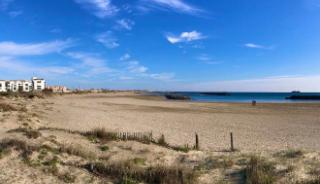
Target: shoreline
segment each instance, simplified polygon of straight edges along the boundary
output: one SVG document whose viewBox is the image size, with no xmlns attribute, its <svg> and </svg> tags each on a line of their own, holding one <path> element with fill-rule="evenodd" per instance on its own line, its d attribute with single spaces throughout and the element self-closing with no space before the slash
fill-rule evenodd
<svg viewBox="0 0 320 184">
<path fill-rule="evenodd" d="M 194 103 L 213 104 L 250 104 L 253 102 L 249 101 L 248 102 L 240 101 L 233 101 L 235 102 L 227 101 L 210 101 L 192 100 L 173 100 L 167 99 L 163 96 L 159 95 L 141 94 L 137 94 L 140 95 L 143 99 L 143 97 L 147 97 L 146 99 L 149 97 L 154 97 L 156 101 L 156 99 L 164 101 L 173 102 L 190 103 Z M 265 105 L 270 104 L 268 105 L 279 104 L 286 104 L 307 105 L 311 104 L 320 105 L 320 100 L 316 101 L 286 101 L 288 102 L 276 101 L 272 102 L 255 100 L 257 102 L 257 106 L 259 104 Z"/>
<path fill-rule="evenodd" d="M 288 93 L 282 92 L 284 93 L 270 92 L 271 93 L 261 92 L 260 93 L 252 92 L 225 92 L 229 95 L 210 95 L 212 92 L 208 94 L 204 92 L 167 92 L 169 93 L 163 92 L 150 92 L 145 95 L 161 96 L 169 100 L 184 101 L 202 102 L 217 103 L 215 102 L 222 103 L 252 103 L 252 101 L 256 101 L 258 103 L 300 103 L 320 103 L 320 93 L 298 93 L 300 94 L 292 93 Z M 264 97 L 260 94 L 269 94 Z M 294 97 L 298 99 L 291 99 L 289 98 Z M 171 99 L 165 96 L 168 95 Z M 267 96 L 271 94 L 273 96 Z M 246 94 L 248 96 L 242 96 Z M 280 94 L 280 96 L 276 96 Z"/>
</svg>

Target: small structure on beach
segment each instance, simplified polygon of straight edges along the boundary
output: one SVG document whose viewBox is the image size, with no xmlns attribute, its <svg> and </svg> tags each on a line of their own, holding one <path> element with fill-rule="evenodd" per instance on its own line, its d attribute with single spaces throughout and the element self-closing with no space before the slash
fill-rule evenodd
<svg viewBox="0 0 320 184">
<path fill-rule="evenodd" d="M 47 89 L 52 90 L 53 93 L 68 93 L 71 91 L 65 86 L 48 86 Z"/>
</svg>

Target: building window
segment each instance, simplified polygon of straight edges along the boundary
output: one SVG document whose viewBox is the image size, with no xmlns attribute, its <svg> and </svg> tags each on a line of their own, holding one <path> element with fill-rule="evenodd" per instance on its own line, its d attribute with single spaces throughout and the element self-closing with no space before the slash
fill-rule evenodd
<svg viewBox="0 0 320 184">
<path fill-rule="evenodd" d="M 2 88 L 2 83 L 0 83 L 0 88 Z"/>
<path fill-rule="evenodd" d="M 37 81 L 37 83 L 41 83 L 41 81 Z"/>
<path fill-rule="evenodd" d="M 41 86 L 37 86 L 37 90 L 41 90 L 42 89 Z"/>
</svg>

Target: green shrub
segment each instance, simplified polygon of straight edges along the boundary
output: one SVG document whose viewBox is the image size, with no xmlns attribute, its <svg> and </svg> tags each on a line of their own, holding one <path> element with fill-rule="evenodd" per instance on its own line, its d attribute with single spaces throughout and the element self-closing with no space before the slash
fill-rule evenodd
<svg viewBox="0 0 320 184">
<path fill-rule="evenodd" d="M 135 164 L 140 165 L 145 165 L 145 163 L 146 159 L 142 158 L 137 158 L 139 157 L 135 158 L 134 157 L 133 161 Z"/>
<path fill-rule="evenodd" d="M 297 158 L 303 156 L 303 151 L 299 150 L 289 149 L 291 150 L 288 150 L 283 153 L 283 157 L 288 158 Z"/>
<path fill-rule="evenodd" d="M 109 147 L 105 145 L 99 147 L 101 151 L 108 151 L 109 149 Z"/>
</svg>

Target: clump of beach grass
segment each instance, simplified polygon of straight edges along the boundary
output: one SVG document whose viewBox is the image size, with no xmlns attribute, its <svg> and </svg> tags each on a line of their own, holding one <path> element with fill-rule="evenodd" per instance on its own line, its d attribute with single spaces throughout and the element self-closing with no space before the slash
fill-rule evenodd
<svg viewBox="0 0 320 184">
<path fill-rule="evenodd" d="M 168 146 L 171 148 L 176 151 L 179 151 L 187 153 L 188 152 L 195 149 L 191 148 L 188 144 L 183 145 L 185 146 Z"/>
<path fill-rule="evenodd" d="M 137 157 L 133 159 L 133 162 L 137 165 L 145 165 L 146 159 L 144 158 Z"/>
<path fill-rule="evenodd" d="M 11 150 L 7 148 L 3 147 L 0 146 L 0 159 L 1 159 L 6 156 L 10 154 L 11 152 Z"/>
<path fill-rule="evenodd" d="M 59 152 L 64 153 L 68 153 L 69 155 L 73 155 L 81 157 L 86 159 L 93 160 L 97 158 L 96 154 L 93 152 L 87 150 L 82 147 L 83 146 L 77 145 L 73 145 L 61 144 L 59 150 Z"/>
<path fill-rule="evenodd" d="M 320 184 L 320 176 L 318 176 L 310 180 L 302 181 L 297 182 L 296 184 Z"/>
<path fill-rule="evenodd" d="M 76 176 L 69 174 L 71 173 L 65 172 L 67 173 L 57 174 L 58 175 L 58 179 L 59 179 L 66 183 L 74 183 L 76 179 Z"/>
<path fill-rule="evenodd" d="M 233 159 L 226 156 L 219 157 L 217 158 L 211 156 L 209 157 L 208 157 L 201 162 L 195 168 L 198 170 L 205 170 L 220 169 L 226 170 L 226 169 L 230 168 L 235 165 L 235 163 Z"/>
<path fill-rule="evenodd" d="M 0 112 L 4 112 L 17 111 L 18 109 L 12 105 L 5 103 L 0 103 Z"/>
<path fill-rule="evenodd" d="M 29 127 L 18 127 L 20 128 L 10 130 L 7 132 L 20 132 L 24 133 L 25 136 L 30 139 L 36 139 L 40 137 L 42 135 L 40 131 L 35 129 L 33 129 Z"/>
<path fill-rule="evenodd" d="M 109 177 L 120 178 L 119 182 L 126 178 L 139 183 L 143 182 L 157 184 L 164 184 L 162 183 L 171 184 L 181 184 L 181 182 L 188 184 L 192 184 L 196 183 L 196 175 L 194 171 L 190 169 L 184 168 L 172 167 L 158 166 L 154 166 L 146 168 L 142 168 L 131 164 L 131 162 L 121 162 L 109 164 L 98 162 L 94 163 L 91 163 L 84 166 L 87 170 L 101 177 Z"/>
<path fill-rule="evenodd" d="M 16 150 L 22 151 L 31 152 L 36 150 L 38 148 L 35 146 L 31 146 L 29 145 L 24 141 L 16 139 L 11 139 L 5 138 L 0 141 L 0 148 L 4 149 L 13 148 L 18 149 Z"/>
<path fill-rule="evenodd" d="M 109 147 L 105 145 L 103 145 L 98 148 L 102 151 L 108 151 L 109 149 Z"/>
<path fill-rule="evenodd" d="M 116 133 L 112 132 L 108 132 L 103 128 L 96 128 L 91 131 L 86 132 L 82 133 L 83 135 L 88 137 L 91 140 L 99 139 L 100 140 L 105 141 L 105 142 L 118 140 L 118 137 Z"/>
<path fill-rule="evenodd" d="M 167 147 L 169 145 L 166 141 L 165 136 L 162 134 L 158 139 L 156 143 L 159 145 Z"/>
<path fill-rule="evenodd" d="M 301 150 L 293 149 L 287 149 L 289 150 L 282 151 L 276 154 L 277 155 L 279 156 L 287 159 L 287 158 L 291 159 L 295 158 L 299 158 L 303 156 L 304 154 L 305 153 Z"/>
<path fill-rule="evenodd" d="M 271 184 L 275 183 L 276 179 L 275 167 L 272 163 L 268 162 L 261 158 L 256 156 L 252 156 L 250 159 L 250 160 L 245 169 L 245 176 L 246 178 L 245 183 L 248 184 Z"/>
</svg>

